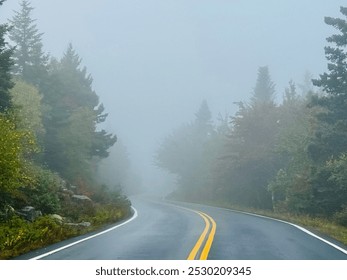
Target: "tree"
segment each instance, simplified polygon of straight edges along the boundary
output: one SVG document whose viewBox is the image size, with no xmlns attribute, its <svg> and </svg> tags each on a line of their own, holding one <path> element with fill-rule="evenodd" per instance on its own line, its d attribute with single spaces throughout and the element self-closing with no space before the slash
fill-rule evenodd
<svg viewBox="0 0 347 280">
<path fill-rule="evenodd" d="M 208 172 L 208 159 L 206 152 L 207 144 L 213 133 L 213 128 L 211 120 L 211 113 L 205 100 L 204 100 L 196 113 L 194 122 L 182 125 L 176 129 L 168 136 L 164 139 L 156 154 L 155 162 L 157 166 L 164 169 L 177 176 L 178 186 L 177 195 L 186 199 L 201 199 L 205 193 Z"/>
<path fill-rule="evenodd" d="M 44 78 L 43 76 L 46 72 L 46 68 L 48 61 L 48 56 L 44 54 L 43 50 L 42 37 L 43 33 L 39 33 L 35 21 L 31 15 L 33 8 L 28 1 L 24 0 L 20 3 L 21 11 L 15 11 L 15 16 L 10 20 L 11 28 L 9 32 L 9 37 L 15 46 L 14 55 L 13 53 L 15 63 L 13 68 L 13 72 L 15 75 L 19 75 L 27 82 L 31 83 L 38 87 Z"/>
<path fill-rule="evenodd" d="M 7 109 L 11 107 L 11 99 L 9 91 L 13 84 L 11 80 L 11 75 L 10 70 L 13 64 L 11 57 L 13 53 L 13 49 L 8 47 L 7 43 L 5 40 L 5 36 L 10 28 L 5 24 L 1 24 L 0 27 L 0 113 L 3 113 Z M 0 6 L 3 4 L 4 0 L 0 0 Z"/>
<path fill-rule="evenodd" d="M 271 180 L 268 187 L 272 194 L 273 205 L 276 211 L 298 212 L 305 213 L 309 212 L 312 205 L 312 191 L 309 179 L 311 166 L 311 162 L 308 157 L 306 150 L 315 128 L 313 114 L 313 109 L 307 107 L 308 102 L 306 98 L 297 94 L 295 84 L 290 80 L 289 87 L 285 91 L 283 102 L 279 107 L 279 130 L 275 145 L 277 154 L 281 155 L 282 163 L 277 173 Z"/>
<path fill-rule="evenodd" d="M 346 20 L 338 18 L 325 17 L 325 23 L 333 27 L 338 30 L 342 34 L 335 34 L 327 38 L 327 41 L 336 45 L 336 47 L 329 46 L 325 47 L 325 51 L 326 57 L 329 61 L 328 66 L 329 73 L 324 73 L 320 75 L 320 79 L 314 79 L 312 83 L 316 86 L 322 87 L 325 91 L 333 96 L 346 95 L 347 93 L 347 55 L 346 51 L 347 41 L 347 24 Z M 343 15 L 347 17 L 347 7 L 340 7 L 340 11 Z"/>
<path fill-rule="evenodd" d="M 346 190 L 335 178 L 344 178 L 344 171 L 339 166 L 344 166 L 345 162 L 345 155 L 347 151 L 347 56 L 346 48 L 347 46 L 347 23 L 346 19 L 326 17 L 324 22 L 333 27 L 339 31 L 339 34 L 335 34 L 327 38 L 328 43 L 333 44 L 325 47 L 325 52 L 328 63 L 328 72 L 321 74 L 319 79 L 313 79 L 313 85 L 323 88 L 324 96 L 313 96 L 310 106 L 320 108 L 320 112 L 316 114 L 318 124 L 307 148 L 308 154 L 312 162 L 312 167 L 310 177 L 313 206 L 311 212 L 326 215 L 328 215 L 341 210 L 346 202 Z M 347 18 L 347 7 L 341 7 L 340 12 Z"/>
<path fill-rule="evenodd" d="M 30 132 L 23 130 L 17 130 L 14 121 L 10 118 L 0 114 L 0 168 L 1 172 L 0 177 L 0 209 L 6 201 L 7 196 L 17 188 L 28 183 L 31 179 L 29 174 L 27 171 L 25 157 L 34 151 L 35 147 L 35 142 Z"/>
<path fill-rule="evenodd" d="M 329 60 L 328 67 L 329 72 L 320 75 L 320 79 L 313 79 L 313 85 L 321 87 L 326 94 L 320 97 L 316 95 L 311 102 L 311 106 L 319 106 L 324 109 L 316 116 L 320 122 L 320 126 L 317 130 L 311 145 L 307 148 L 312 159 L 320 163 L 324 162 L 332 156 L 337 157 L 343 152 L 347 151 L 347 143 L 345 140 L 347 136 L 347 54 L 346 50 L 347 42 L 347 24 L 346 20 L 336 18 L 326 17 L 325 22 L 329 25 L 339 30 L 341 34 L 333 35 L 327 38 L 328 42 L 336 45 L 336 47 L 329 46 L 325 48 L 326 57 Z M 347 17 L 347 8 L 341 7 L 340 12 Z"/>
<path fill-rule="evenodd" d="M 265 208 L 272 208 L 271 195 L 267 188 L 269 182 L 280 166 L 279 161 L 279 157 L 275 152 L 275 145 L 279 129 L 279 123 L 278 108 L 272 103 L 257 103 L 251 106 L 241 104 L 238 112 L 231 120 L 232 129 L 229 138 L 227 148 L 225 151 L 225 161 L 226 167 L 230 170 L 229 173 L 234 175 L 230 179 L 229 185 L 231 198 L 235 202 L 248 207 Z"/>
<path fill-rule="evenodd" d="M 235 116 L 231 117 L 230 126 L 230 132 L 219 157 L 222 163 L 219 163 L 219 170 L 216 171 L 222 178 L 218 179 L 221 198 L 233 203 L 244 206 L 262 208 L 268 209 L 272 208 L 271 194 L 268 190 L 268 184 L 277 172 L 280 165 L 280 156 L 275 153 L 275 145 L 279 130 L 279 116 L 278 109 L 273 100 L 274 90 L 274 85 L 270 78 L 269 72 L 267 67 L 259 67 L 258 74 L 250 106 L 242 102 L 238 102 L 239 109 Z"/>
<path fill-rule="evenodd" d="M 258 72 L 258 74 L 256 83 L 251 100 L 252 105 L 253 104 L 268 103 L 272 103 L 274 102 L 275 90 L 275 86 L 271 79 L 269 72 L 269 70 L 267 66 L 263 66 L 265 67 L 259 67 Z"/>
<path fill-rule="evenodd" d="M 90 152 L 92 144 L 93 135 L 95 128 L 94 116 L 93 111 L 86 107 L 79 107 L 71 113 L 68 120 L 68 124 L 60 129 L 57 135 L 58 139 L 57 140 L 60 144 L 62 149 L 59 152 L 61 153 L 58 159 L 60 159 L 60 171 L 64 176 L 66 178 L 73 182 L 77 178 L 90 179 L 91 171 L 91 159 Z"/>
<path fill-rule="evenodd" d="M 15 84 L 11 91 L 12 101 L 14 105 L 15 109 L 14 111 L 17 117 L 17 127 L 20 129 L 25 129 L 31 132 L 35 138 L 42 138 L 44 133 L 44 129 L 43 125 L 42 118 L 43 111 L 41 102 L 42 98 L 37 88 L 27 83 L 20 79 L 15 79 Z"/>
<path fill-rule="evenodd" d="M 98 130 L 97 125 L 106 120 L 107 114 L 105 114 L 103 105 L 99 103 L 99 99 L 96 93 L 92 88 L 92 77 L 87 72 L 86 67 L 80 67 L 82 61 L 70 43 L 67 49 L 60 61 L 52 60 L 48 79 L 42 88 L 43 96 L 43 102 L 47 109 L 44 119 L 44 124 L 46 132 L 45 137 L 44 157 L 47 164 L 51 168 L 72 181 L 76 181 L 77 177 L 81 177 L 86 179 L 91 177 L 91 161 L 93 157 L 103 158 L 108 156 L 108 150 L 116 141 L 116 136 L 106 132 L 105 130 Z"/>
</svg>

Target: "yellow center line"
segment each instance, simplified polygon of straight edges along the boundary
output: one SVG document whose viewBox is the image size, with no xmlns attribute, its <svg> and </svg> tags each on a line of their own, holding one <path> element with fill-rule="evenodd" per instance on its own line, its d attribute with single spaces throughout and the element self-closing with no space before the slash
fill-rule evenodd
<svg viewBox="0 0 347 280">
<path fill-rule="evenodd" d="M 211 217 L 204 213 L 199 211 L 193 211 L 198 214 L 204 219 L 205 223 L 205 227 L 203 231 L 195 245 L 189 255 L 187 259 L 189 260 L 193 260 L 195 259 L 198 252 L 202 246 L 204 241 L 205 241 L 207 233 L 210 231 L 209 235 L 205 243 L 205 245 L 200 255 L 200 260 L 206 260 L 208 256 L 214 237 L 216 230 L 216 224 L 214 220 Z M 211 226 L 211 222 L 212 224 L 212 229 Z"/>
<path fill-rule="evenodd" d="M 194 260 L 198 251 L 200 248 L 202 244 L 209 229 L 210 225 L 209 220 L 201 213 L 194 211 L 194 212 L 198 214 L 204 219 L 205 223 L 206 224 L 204 229 L 198 240 L 190 253 L 187 259 L 190 260 Z"/>
<path fill-rule="evenodd" d="M 216 224 L 215 222 L 209 215 L 205 214 L 208 218 L 212 224 L 212 228 L 209 235 L 207 240 L 205 244 L 205 246 L 200 256 L 200 260 L 207 260 L 208 255 L 213 241 L 216 230 Z"/>
</svg>

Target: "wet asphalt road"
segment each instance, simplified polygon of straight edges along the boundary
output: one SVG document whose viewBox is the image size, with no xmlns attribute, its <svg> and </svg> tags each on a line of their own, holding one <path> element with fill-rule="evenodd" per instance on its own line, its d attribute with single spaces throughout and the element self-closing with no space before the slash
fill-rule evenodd
<svg viewBox="0 0 347 280">
<path fill-rule="evenodd" d="M 142 198 L 132 198 L 133 205 L 137 211 L 137 217 L 128 223 L 107 232 L 41 258 L 39 259 L 72 260 L 169 260 L 186 259 L 205 228 L 205 222 L 198 213 L 176 206 L 178 205 L 197 210 L 207 214 L 215 220 L 217 226 L 216 231 L 208 259 L 233 260 L 327 260 L 347 259 L 346 247 L 339 250 L 291 225 L 277 221 L 245 214 L 224 209 L 194 204 L 180 203 L 174 204 Z M 77 237 L 21 256 L 17 259 L 30 259 L 67 245 L 78 240 Z"/>
</svg>

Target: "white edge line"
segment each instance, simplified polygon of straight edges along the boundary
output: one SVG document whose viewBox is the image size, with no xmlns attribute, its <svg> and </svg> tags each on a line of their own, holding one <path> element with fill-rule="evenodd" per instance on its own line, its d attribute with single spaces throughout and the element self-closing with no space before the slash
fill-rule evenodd
<svg viewBox="0 0 347 280">
<path fill-rule="evenodd" d="M 113 230 L 126 224 L 132 221 L 137 218 L 138 214 L 137 215 L 137 210 L 133 207 L 131 206 L 132 210 L 133 208 L 134 213 L 132 217 L 124 222 L 113 227 L 98 233 L 79 240 L 71 243 L 67 245 L 60 247 L 56 249 L 40 255 L 33 258 L 28 259 L 30 260 L 38 260 L 47 256 L 75 245 L 79 243 L 83 242 L 90 239 L 101 235 Z"/>
<path fill-rule="evenodd" d="M 346 250 L 331 242 L 321 237 L 302 227 L 298 225 L 282 220 L 274 218 L 252 213 L 236 210 L 226 208 L 222 208 L 220 209 L 225 209 L 229 211 L 236 212 L 253 216 L 259 217 L 276 221 L 290 225 L 297 228 L 302 231 L 311 236 L 333 247 L 338 250 L 347 255 L 347 250 Z"/>
<path fill-rule="evenodd" d="M 228 211 L 240 213 L 244 214 L 263 218 L 272 220 L 290 225 L 297 228 L 298 229 L 315 238 L 329 245 L 347 255 L 347 250 L 343 248 L 342 248 L 335 244 L 325 239 L 298 225 L 282 220 L 257 214 L 227 208 L 219 207 L 214 207 L 216 208 L 223 209 Z M 192 211 L 194 211 L 194 210 L 184 207 L 176 205 L 173 203 L 170 204 L 177 206 L 176 207 Z M 204 206 L 213 207 L 215 206 L 201 205 Z"/>
</svg>

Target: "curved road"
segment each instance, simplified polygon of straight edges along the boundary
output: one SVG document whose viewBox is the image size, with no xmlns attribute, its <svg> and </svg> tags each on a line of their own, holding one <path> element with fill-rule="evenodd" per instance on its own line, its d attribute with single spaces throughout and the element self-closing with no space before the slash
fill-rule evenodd
<svg viewBox="0 0 347 280">
<path fill-rule="evenodd" d="M 83 260 L 87 259 L 100 260 L 112 259 L 133 260 L 166 260 L 203 258 L 214 259 L 262 260 L 260 259 L 276 260 L 285 259 L 290 260 L 347 259 L 347 250 L 340 245 L 336 248 L 292 225 L 274 220 L 220 208 L 184 203 L 169 203 L 140 198 L 132 198 L 132 202 L 137 212 L 135 217 L 125 224 L 93 237 L 91 235 L 82 242 L 78 241 L 81 237 L 65 241 L 21 256 L 16 259 L 68 259 Z"/>
</svg>

